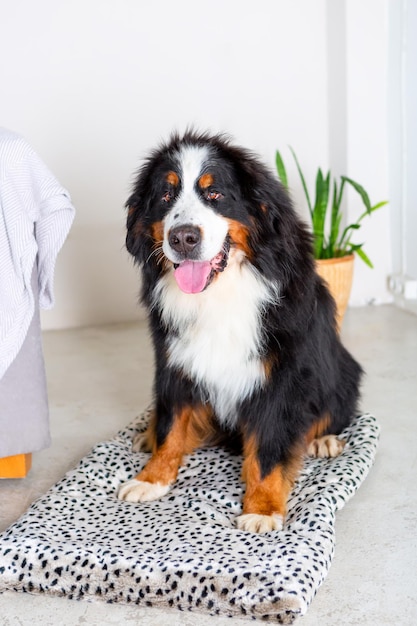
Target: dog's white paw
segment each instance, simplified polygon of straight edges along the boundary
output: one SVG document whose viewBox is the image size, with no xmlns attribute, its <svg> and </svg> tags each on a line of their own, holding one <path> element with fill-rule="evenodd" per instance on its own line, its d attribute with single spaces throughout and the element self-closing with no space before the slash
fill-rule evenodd
<svg viewBox="0 0 417 626">
<path fill-rule="evenodd" d="M 171 485 L 163 485 L 159 483 L 153 483 L 131 479 L 120 486 L 117 495 L 118 499 L 130 502 L 146 502 L 156 500 L 168 493 Z"/>
<path fill-rule="evenodd" d="M 315 439 L 309 444 L 307 452 L 308 455 L 316 458 L 333 458 L 339 455 L 343 450 L 346 443 L 345 441 L 340 439 L 335 435 L 326 435 L 319 438 Z"/>
<path fill-rule="evenodd" d="M 263 533 L 273 531 L 279 531 L 283 529 L 283 518 L 280 514 L 264 515 L 247 513 L 249 514 L 242 514 L 236 518 L 237 526 L 240 530 L 242 530 L 254 533 Z"/>
</svg>

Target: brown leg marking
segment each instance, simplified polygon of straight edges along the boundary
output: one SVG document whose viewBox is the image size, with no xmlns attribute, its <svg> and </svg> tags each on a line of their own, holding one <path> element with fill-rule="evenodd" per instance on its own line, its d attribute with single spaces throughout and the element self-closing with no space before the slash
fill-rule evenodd
<svg viewBox="0 0 417 626">
<path fill-rule="evenodd" d="M 160 498 L 168 492 L 171 485 L 175 480 L 184 455 L 188 454 L 204 442 L 208 434 L 212 429 L 210 420 L 211 416 L 211 411 L 205 407 L 186 407 L 175 416 L 171 429 L 164 442 L 160 447 L 156 446 L 155 427 L 155 417 L 151 418 L 151 423 L 145 435 L 145 443 L 152 445 L 152 456 L 143 469 L 132 479 L 121 485 L 118 492 L 118 499 L 134 502 L 148 501 Z"/>
<path fill-rule="evenodd" d="M 300 453 L 294 453 L 289 463 L 284 464 L 278 464 L 266 477 L 262 478 L 260 466 L 257 455 L 257 448 L 255 438 L 251 437 L 245 444 L 244 449 L 245 458 L 242 470 L 242 477 L 246 484 L 246 491 L 243 503 L 243 514 L 237 518 L 238 529 L 259 533 L 282 529 L 286 511 L 287 500 L 301 465 L 302 457 Z"/>
<path fill-rule="evenodd" d="M 343 450 L 346 443 L 344 440 L 340 440 L 335 434 L 327 434 L 323 435 L 331 425 L 331 420 L 330 415 L 326 414 L 323 418 L 314 424 L 310 429 L 306 436 L 307 450 L 307 455 L 317 458 L 333 458 L 339 455 Z"/>
</svg>

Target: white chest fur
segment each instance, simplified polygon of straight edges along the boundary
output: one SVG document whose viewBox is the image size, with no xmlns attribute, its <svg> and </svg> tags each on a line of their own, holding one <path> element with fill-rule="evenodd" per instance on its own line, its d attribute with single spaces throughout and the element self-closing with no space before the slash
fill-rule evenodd
<svg viewBox="0 0 417 626">
<path fill-rule="evenodd" d="M 176 335 L 171 338 L 168 348 L 169 364 L 177 367 L 206 391 L 206 401 L 211 403 L 219 420 L 226 425 L 233 426 L 237 416 L 236 409 L 239 402 L 250 396 L 255 389 L 261 387 L 265 380 L 265 370 L 261 359 L 262 337 L 261 315 L 266 304 L 276 298 L 277 288 L 266 283 L 250 265 L 238 262 L 237 255 L 231 255 L 227 269 L 203 292 L 196 294 L 186 294 L 180 291 L 171 272 L 165 275 L 156 288 L 154 297 L 162 312 L 162 318 L 167 327 L 175 328 Z"/>
</svg>

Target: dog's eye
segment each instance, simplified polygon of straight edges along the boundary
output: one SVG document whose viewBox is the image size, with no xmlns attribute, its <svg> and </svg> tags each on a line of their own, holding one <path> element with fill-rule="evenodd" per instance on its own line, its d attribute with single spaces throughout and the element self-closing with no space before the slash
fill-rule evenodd
<svg viewBox="0 0 417 626">
<path fill-rule="evenodd" d="M 207 194 L 207 200 L 211 201 L 215 201 L 220 199 L 224 196 L 219 192 L 215 191 L 209 191 Z"/>
<path fill-rule="evenodd" d="M 168 203 L 172 198 L 171 194 L 170 192 L 166 192 L 162 197 L 162 201 Z"/>
</svg>

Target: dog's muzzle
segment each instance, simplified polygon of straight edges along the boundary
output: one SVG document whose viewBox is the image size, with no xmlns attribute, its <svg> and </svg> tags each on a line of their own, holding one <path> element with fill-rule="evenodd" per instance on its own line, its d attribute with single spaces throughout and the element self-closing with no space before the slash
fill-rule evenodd
<svg viewBox="0 0 417 626">
<path fill-rule="evenodd" d="M 179 288 L 186 293 L 199 293 L 205 290 L 210 284 L 216 275 L 224 270 L 227 265 L 230 247 L 230 241 L 228 236 L 224 242 L 221 251 L 210 260 L 201 260 L 198 258 L 202 240 L 200 229 L 192 226 L 174 228 L 170 231 L 168 240 L 171 248 L 177 255 L 183 257 L 183 260 L 174 264 L 174 275 Z"/>
</svg>

